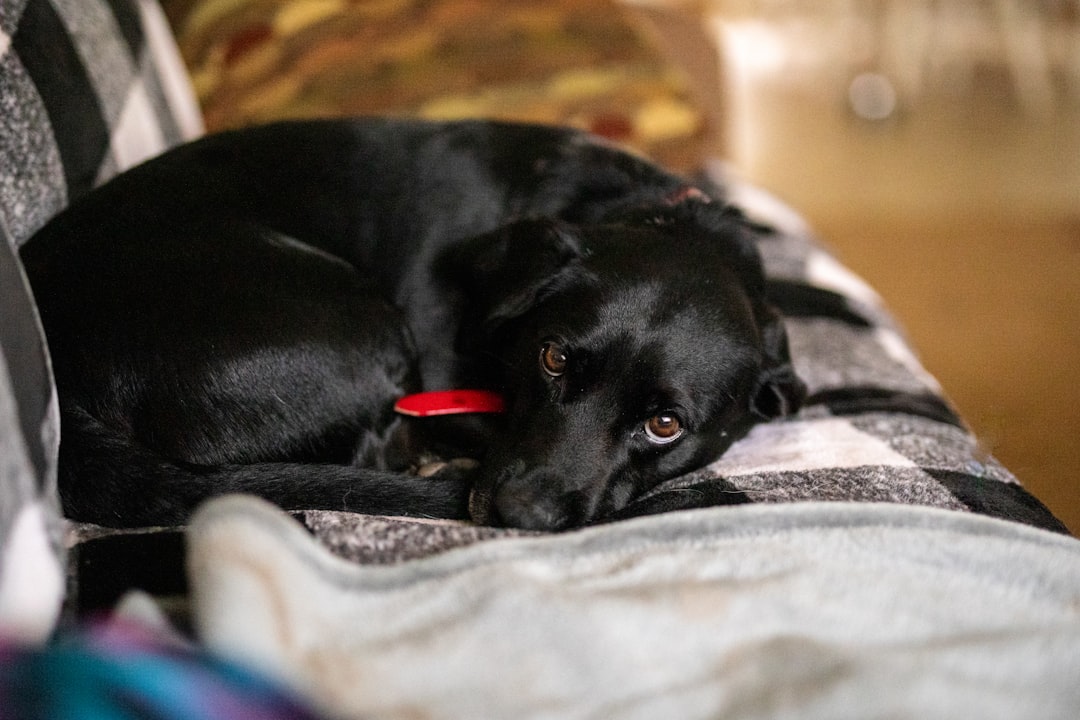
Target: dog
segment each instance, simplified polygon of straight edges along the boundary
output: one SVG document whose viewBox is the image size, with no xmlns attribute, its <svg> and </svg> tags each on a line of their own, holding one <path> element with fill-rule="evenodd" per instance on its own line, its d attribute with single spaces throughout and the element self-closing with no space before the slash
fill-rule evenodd
<svg viewBox="0 0 1080 720">
<path fill-rule="evenodd" d="M 632 501 L 658 483 L 710 462 L 754 423 L 796 410 L 805 392 L 791 364 L 782 320 L 768 299 L 752 226 L 719 197 L 588 134 L 571 129 L 484 121 L 432 122 L 375 118 L 286 122 L 214 134 L 181 146 L 112 179 L 56 216 L 20 251 L 50 348 L 61 411 L 59 490 L 67 517 L 112 527 L 182 524 L 201 500 L 228 492 L 254 493 L 282 507 L 452 518 L 536 530 L 562 530 L 634 513 Z M 394 410 L 402 397 L 433 390 L 474 390 L 504 411 L 414 418 Z"/>
</svg>

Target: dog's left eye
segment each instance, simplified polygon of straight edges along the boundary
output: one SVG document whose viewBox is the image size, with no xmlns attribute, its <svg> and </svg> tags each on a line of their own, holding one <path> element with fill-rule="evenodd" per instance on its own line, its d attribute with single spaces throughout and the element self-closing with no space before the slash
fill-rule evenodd
<svg viewBox="0 0 1080 720">
<path fill-rule="evenodd" d="M 684 430 L 679 419 L 675 415 L 664 413 L 655 416 L 646 421 L 644 427 L 645 433 L 649 440 L 656 444 L 667 444 L 675 441 L 683 434 Z"/>
<path fill-rule="evenodd" d="M 568 358 L 567 354 L 559 344 L 554 342 L 547 342 L 541 347 L 540 361 L 543 371 L 552 377 L 559 377 L 565 373 L 568 365 Z"/>
</svg>

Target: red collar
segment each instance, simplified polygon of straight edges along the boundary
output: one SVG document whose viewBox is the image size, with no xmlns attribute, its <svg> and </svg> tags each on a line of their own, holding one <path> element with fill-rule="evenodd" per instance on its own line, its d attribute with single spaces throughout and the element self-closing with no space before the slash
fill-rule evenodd
<svg viewBox="0 0 1080 720">
<path fill-rule="evenodd" d="M 423 392 L 405 396 L 397 401 L 394 408 L 397 413 L 417 417 L 425 417 L 456 414 L 475 413 L 499 413 L 504 411 L 503 399 L 499 394 L 485 390 L 455 389 L 457 390 Z"/>
</svg>

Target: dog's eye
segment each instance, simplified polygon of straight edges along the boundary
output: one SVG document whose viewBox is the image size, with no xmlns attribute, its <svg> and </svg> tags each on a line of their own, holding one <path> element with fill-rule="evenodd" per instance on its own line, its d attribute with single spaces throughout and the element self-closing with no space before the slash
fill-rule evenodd
<svg viewBox="0 0 1080 720">
<path fill-rule="evenodd" d="M 671 414 L 659 414 L 646 421 L 644 428 L 646 435 L 650 441 L 656 444 L 668 444 L 678 439 L 683 433 L 683 428 L 678 418 Z"/>
<path fill-rule="evenodd" d="M 545 373 L 552 377 L 558 377 L 562 375 L 566 372 L 568 362 L 568 358 L 566 353 L 559 344 L 552 342 L 548 342 L 543 345 L 541 349 L 540 362 Z"/>
</svg>

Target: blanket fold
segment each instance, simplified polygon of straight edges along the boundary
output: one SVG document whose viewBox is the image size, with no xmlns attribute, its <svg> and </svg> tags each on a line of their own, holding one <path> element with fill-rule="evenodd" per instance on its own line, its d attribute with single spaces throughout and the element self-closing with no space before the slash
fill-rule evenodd
<svg viewBox="0 0 1080 720">
<path fill-rule="evenodd" d="M 816 503 L 744 505 L 653 516 L 560 535 L 498 539 L 391 566 L 356 565 L 333 556 L 292 518 L 253 498 L 226 497 L 204 505 L 189 528 L 189 564 L 197 630 L 210 648 L 273 673 L 341 717 L 630 718 L 1008 718 L 1075 718 L 1080 692 L 1080 540 L 989 518 L 925 507 L 861 503 Z"/>
</svg>

